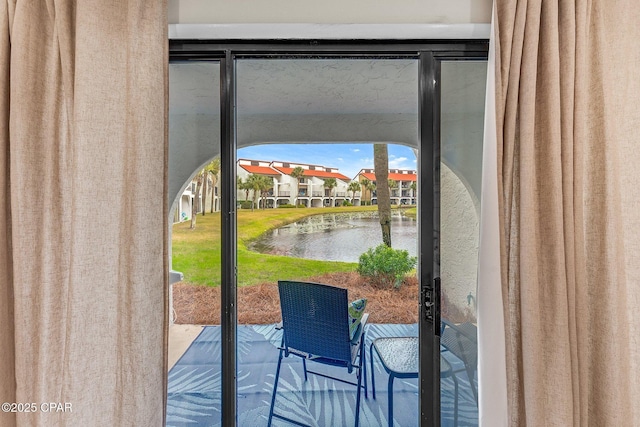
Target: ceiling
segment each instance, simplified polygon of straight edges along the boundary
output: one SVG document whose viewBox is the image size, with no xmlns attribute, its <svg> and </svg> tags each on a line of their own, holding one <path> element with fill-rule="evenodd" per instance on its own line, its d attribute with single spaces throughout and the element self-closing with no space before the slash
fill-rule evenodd
<svg viewBox="0 0 640 427">
<path fill-rule="evenodd" d="M 274 142 L 336 142 L 371 141 L 394 142 L 417 145 L 418 131 L 418 61 L 411 59 L 247 59 L 237 61 L 236 92 L 238 145 Z M 172 115 L 196 115 L 219 116 L 219 64 L 215 62 L 172 63 L 170 74 L 170 111 Z M 484 92 L 485 66 L 470 62 L 464 63 L 459 61 L 454 64 L 443 63 L 443 78 L 453 83 L 443 87 L 442 115 L 481 112 L 484 108 Z"/>
<path fill-rule="evenodd" d="M 418 60 L 412 59 L 319 59 L 238 59 L 236 70 L 236 141 L 239 148 L 250 145 L 272 143 L 319 143 L 385 142 L 407 145 L 417 149 L 419 137 L 418 121 L 419 89 Z M 171 190 L 177 192 L 195 171 L 220 152 L 220 63 L 213 61 L 191 61 L 171 64 L 169 72 L 169 149 L 170 173 L 176 178 Z M 482 153 L 482 139 L 486 62 L 472 61 L 451 61 L 442 63 L 441 82 L 441 140 L 443 161 L 478 194 L 480 172 L 478 158 Z"/>
</svg>

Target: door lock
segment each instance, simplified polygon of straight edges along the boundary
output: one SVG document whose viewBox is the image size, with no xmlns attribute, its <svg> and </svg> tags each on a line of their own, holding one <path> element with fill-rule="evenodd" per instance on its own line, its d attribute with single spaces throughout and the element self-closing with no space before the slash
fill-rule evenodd
<svg viewBox="0 0 640 427">
<path fill-rule="evenodd" d="M 433 326 L 434 334 L 438 336 L 440 335 L 440 278 L 438 277 L 434 279 L 432 286 L 426 286 L 422 288 L 422 297 L 424 320 Z"/>
</svg>

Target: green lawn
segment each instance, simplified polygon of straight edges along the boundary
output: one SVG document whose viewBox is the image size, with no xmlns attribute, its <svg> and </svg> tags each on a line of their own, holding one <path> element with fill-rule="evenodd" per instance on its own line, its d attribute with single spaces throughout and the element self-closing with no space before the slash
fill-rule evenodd
<svg viewBox="0 0 640 427">
<path fill-rule="evenodd" d="M 288 224 L 306 216 L 325 213 L 376 210 L 376 206 L 355 207 L 280 209 L 254 210 L 238 210 L 238 247 L 237 251 L 238 265 L 238 285 L 243 286 L 263 282 L 274 282 L 282 278 L 285 272 L 287 278 L 303 279 L 326 273 L 335 272 L 354 271 L 358 264 L 341 262 L 311 260 L 282 256 L 260 254 L 247 250 L 247 244 L 268 230 Z M 184 282 L 212 286 L 218 286 L 220 282 L 220 261 L 221 257 L 220 232 L 220 213 L 198 215 L 196 229 L 190 230 L 190 221 L 173 225 L 172 242 L 172 269 L 184 273 Z"/>
</svg>

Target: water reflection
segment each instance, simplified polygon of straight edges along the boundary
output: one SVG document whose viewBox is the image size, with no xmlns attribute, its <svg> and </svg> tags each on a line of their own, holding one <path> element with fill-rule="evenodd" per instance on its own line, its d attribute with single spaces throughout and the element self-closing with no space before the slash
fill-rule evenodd
<svg viewBox="0 0 640 427">
<path fill-rule="evenodd" d="M 319 260 L 357 262 L 361 253 L 382 243 L 382 237 L 377 212 L 357 212 L 355 213 L 343 213 L 315 215 L 277 229 L 272 230 L 264 234 L 250 245 L 250 249 L 258 252 Z M 397 211 L 392 213 L 392 244 L 395 249 L 405 249 L 414 257 L 417 253 L 417 223 L 415 219 L 403 215 Z"/>
</svg>

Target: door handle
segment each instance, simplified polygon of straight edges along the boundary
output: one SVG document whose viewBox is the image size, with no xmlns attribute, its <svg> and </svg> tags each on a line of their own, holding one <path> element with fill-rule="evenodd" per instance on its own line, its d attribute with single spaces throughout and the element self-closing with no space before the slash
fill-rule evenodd
<svg viewBox="0 0 640 427">
<path fill-rule="evenodd" d="M 440 336 L 441 332 L 440 322 L 441 324 L 440 305 L 440 297 L 441 293 L 440 278 L 436 277 L 431 286 L 426 286 L 422 288 L 422 297 L 424 320 L 432 325 L 433 329 L 434 335 Z"/>
</svg>

